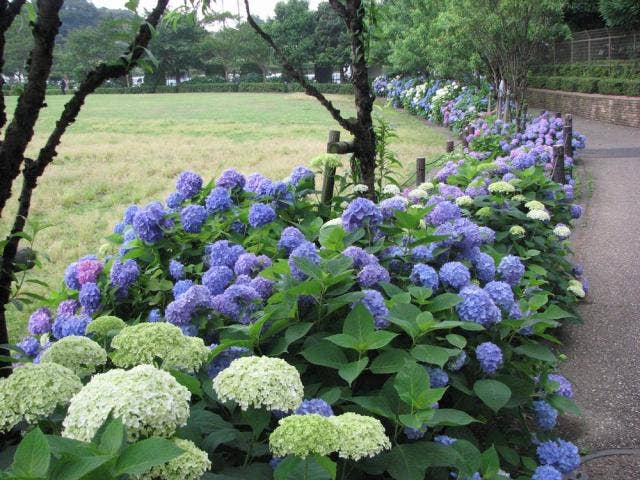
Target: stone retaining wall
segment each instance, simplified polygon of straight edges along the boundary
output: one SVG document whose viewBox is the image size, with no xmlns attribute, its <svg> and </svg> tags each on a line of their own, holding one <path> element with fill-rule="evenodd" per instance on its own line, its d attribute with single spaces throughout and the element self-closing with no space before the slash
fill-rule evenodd
<svg viewBox="0 0 640 480">
<path fill-rule="evenodd" d="M 569 113 L 586 118 L 616 124 L 640 128 L 640 97 L 616 96 L 570 92 L 530 88 L 528 92 L 528 102 L 530 107 L 565 113 Z"/>
</svg>

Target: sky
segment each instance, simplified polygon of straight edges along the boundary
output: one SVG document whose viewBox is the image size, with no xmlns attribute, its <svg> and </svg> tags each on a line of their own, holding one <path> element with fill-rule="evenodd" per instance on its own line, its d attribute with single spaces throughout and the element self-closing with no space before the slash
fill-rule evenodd
<svg viewBox="0 0 640 480">
<path fill-rule="evenodd" d="M 264 19 L 273 16 L 273 10 L 276 4 L 280 0 L 251 0 L 249 2 L 252 15 L 260 17 Z M 214 10 L 222 10 L 222 6 L 226 10 L 237 13 L 239 2 L 240 6 L 241 14 L 244 14 L 244 0 L 216 0 L 212 5 Z M 89 0 L 98 7 L 116 8 L 124 8 L 125 0 Z M 142 8 L 151 8 L 157 3 L 153 0 L 140 0 L 140 4 Z M 175 7 L 183 4 L 182 0 L 170 0 L 170 6 Z M 315 9 L 315 8 L 321 0 L 309 0 L 310 9 Z"/>
</svg>

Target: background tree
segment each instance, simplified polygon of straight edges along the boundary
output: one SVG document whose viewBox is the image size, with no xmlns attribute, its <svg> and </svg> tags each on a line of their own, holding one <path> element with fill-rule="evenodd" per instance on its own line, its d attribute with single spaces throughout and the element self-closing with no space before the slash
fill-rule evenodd
<svg viewBox="0 0 640 480">
<path fill-rule="evenodd" d="M 274 9 L 274 18 L 265 24 L 265 29 L 282 49 L 283 53 L 291 64 L 298 69 L 309 63 L 314 63 L 315 56 L 314 32 L 316 27 L 314 13 L 310 11 L 307 0 L 288 0 L 278 2 Z"/>
<path fill-rule="evenodd" d="M 599 0 L 568 0 L 564 8 L 564 20 L 572 31 L 577 31 L 589 29 L 603 28 L 606 25 L 600 13 L 599 4 Z"/>
<path fill-rule="evenodd" d="M 6 36 L 4 73 L 8 76 L 16 76 L 18 81 L 22 82 L 27 72 L 27 60 L 31 45 L 31 31 L 29 25 L 29 20 L 26 12 L 22 12 L 15 20 L 7 32 Z"/>
<path fill-rule="evenodd" d="M 636 0 L 599 0 L 599 8 L 601 16 L 603 17 L 608 27 L 619 27 L 627 29 L 631 29 L 640 27 L 640 1 Z"/>
<path fill-rule="evenodd" d="M 318 5 L 315 15 L 314 45 L 316 72 L 316 80 L 331 82 L 331 77 L 319 79 L 326 71 L 330 76 L 334 69 L 338 69 L 341 76 L 341 81 L 344 81 L 345 72 L 350 63 L 351 53 L 349 47 L 349 38 L 347 29 L 344 22 L 332 8 L 328 2 L 323 2 Z"/>
</svg>

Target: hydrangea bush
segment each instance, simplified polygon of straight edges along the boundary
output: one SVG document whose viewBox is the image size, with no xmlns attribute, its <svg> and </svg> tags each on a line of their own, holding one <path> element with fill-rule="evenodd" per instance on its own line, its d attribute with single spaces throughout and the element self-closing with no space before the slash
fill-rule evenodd
<svg viewBox="0 0 640 480">
<path fill-rule="evenodd" d="M 67 267 L 61 289 L 29 319 L 29 335 L 19 345 L 19 362 L 30 362 L 0 384 L 0 393 L 8 397 L 24 389 L 21 372 L 61 362 L 76 368 L 64 355 L 53 355 L 54 347 L 86 335 L 94 352 L 80 366 L 101 370 L 84 385 L 66 368 L 74 382 L 67 395 L 29 417 L 32 422 L 70 403 L 67 413 L 50 419 L 68 438 L 90 441 L 110 414 L 122 420 L 131 441 L 153 435 L 174 439 L 185 454 L 139 477 L 145 478 L 197 478 L 207 468 L 230 478 L 302 478 L 311 470 L 320 478 L 425 478 L 548 478 L 574 470 L 580 462 L 575 446 L 557 437 L 553 429 L 560 413 L 577 413 L 570 382 L 557 373 L 554 330 L 565 321 L 577 321 L 575 305 L 588 289 L 580 269 L 569 262 L 571 222 L 582 210 L 573 203 L 573 189 L 549 180 L 550 146 L 540 136 L 561 139 L 549 121 L 543 133 L 544 114 L 513 145 L 512 130 L 486 118 L 486 132 L 471 140 L 469 149 L 454 152 L 430 181 L 414 189 L 382 188 L 377 202 L 351 196 L 318 209 L 313 172 L 300 166 L 284 181 L 273 181 L 259 174 L 245 176 L 231 169 L 207 184 L 196 172 L 183 172 L 167 201 L 128 207 L 110 238 L 110 254 L 103 258 L 88 255 Z M 377 90 L 425 111 L 459 108 L 467 113 L 473 104 L 455 100 L 469 90 L 457 85 L 398 80 L 376 83 Z M 14 428 L 27 413 L 19 412 L 4 423 L 6 430 Z M 103 363 L 96 347 L 106 350 L 108 361 Z M 473 110 L 463 121 L 478 121 Z"/>
</svg>

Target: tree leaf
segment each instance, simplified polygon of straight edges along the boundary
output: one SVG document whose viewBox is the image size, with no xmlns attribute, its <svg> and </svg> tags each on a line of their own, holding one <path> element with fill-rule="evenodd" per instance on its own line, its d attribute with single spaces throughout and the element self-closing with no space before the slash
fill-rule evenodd
<svg viewBox="0 0 640 480">
<path fill-rule="evenodd" d="M 101 453 L 113 455 L 117 454 L 126 440 L 126 433 L 124 425 L 119 418 L 111 418 L 108 422 L 103 431 L 99 441 L 99 448 Z"/>
<path fill-rule="evenodd" d="M 429 426 L 463 426 L 478 421 L 466 413 L 462 411 L 454 409 L 437 409 L 434 414 L 431 420 L 427 422 Z"/>
<path fill-rule="evenodd" d="M 425 368 L 412 361 L 408 361 L 396 375 L 394 382 L 394 387 L 401 399 L 407 404 L 416 410 L 422 409 L 428 407 L 429 393 L 430 390 L 428 373 L 426 372 Z"/>
<path fill-rule="evenodd" d="M 338 371 L 339 376 L 345 380 L 351 386 L 352 382 L 359 376 L 366 367 L 369 361 L 368 357 L 363 357 L 357 361 L 349 363 L 341 367 Z"/>
<path fill-rule="evenodd" d="M 379 349 L 385 346 L 395 338 L 398 334 L 391 332 L 383 330 L 379 330 L 370 333 L 366 339 L 366 345 L 367 350 Z"/>
<path fill-rule="evenodd" d="M 341 368 L 347 361 L 346 355 L 344 353 L 339 347 L 326 340 L 313 341 L 311 344 L 302 351 L 302 356 L 308 361 L 313 364 L 337 369 Z"/>
<path fill-rule="evenodd" d="M 385 374 L 396 373 L 402 368 L 406 361 L 410 360 L 410 356 L 409 353 L 402 349 L 392 349 L 390 350 L 384 351 L 373 360 L 369 368 L 374 374 Z"/>
<path fill-rule="evenodd" d="M 429 310 L 432 312 L 436 312 L 448 309 L 453 307 L 458 304 L 462 301 L 462 297 L 456 294 L 452 293 L 444 293 L 435 297 L 430 301 L 429 306 Z"/>
<path fill-rule="evenodd" d="M 486 379 L 475 381 L 473 389 L 476 394 L 487 406 L 497 413 L 500 409 L 506 405 L 511 397 L 511 391 L 508 386 L 503 383 L 496 380 Z"/>
<path fill-rule="evenodd" d="M 19 476 L 34 478 L 45 477 L 49 469 L 51 457 L 51 451 L 46 438 L 42 431 L 37 427 L 27 434 L 18 445 L 14 455 L 13 463 L 11 468 Z"/>
<path fill-rule="evenodd" d="M 138 442 L 127 447 L 119 457 L 115 467 L 115 475 L 122 475 L 126 474 L 130 475 L 141 474 L 155 466 L 166 463 L 182 454 L 183 450 L 179 448 L 171 441 L 163 438 L 153 437 Z"/>
<path fill-rule="evenodd" d="M 416 360 L 427 363 L 436 365 L 443 367 L 450 358 L 460 353 L 460 350 L 454 349 L 450 349 L 433 345 L 418 345 L 411 350 L 411 354 Z"/>
<path fill-rule="evenodd" d="M 534 359 L 539 360 L 550 363 L 555 363 L 556 359 L 555 355 L 551 352 L 549 348 L 543 345 L 539 344 L 532 343 L 528 343 L 514 348 L 513 351 L 522 355 L 524 355 Z"/>
</svg>

